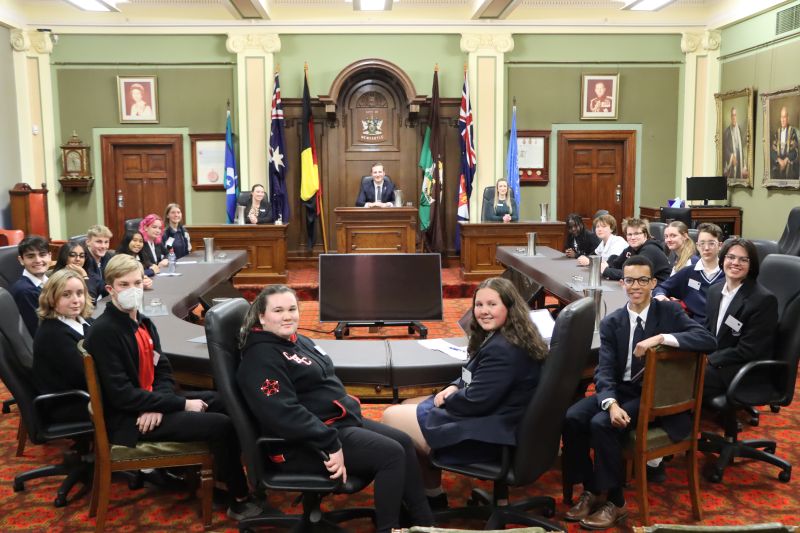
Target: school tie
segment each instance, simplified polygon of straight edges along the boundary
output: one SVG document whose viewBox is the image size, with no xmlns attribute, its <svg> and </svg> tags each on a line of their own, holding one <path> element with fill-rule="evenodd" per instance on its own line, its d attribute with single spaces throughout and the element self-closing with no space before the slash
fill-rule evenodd
<svg viewBox="0 0 800 533">
<path fill-rule="evenodd" d="M 643 324 L 641 317 L 637 317 L 637 322 L 634 331 L 631 349 L 631 380 L 644 368 L 644 358 L 633 355 L 633 351 L 638 343 L 645 339 L 645 334 Z"/>
</svg>

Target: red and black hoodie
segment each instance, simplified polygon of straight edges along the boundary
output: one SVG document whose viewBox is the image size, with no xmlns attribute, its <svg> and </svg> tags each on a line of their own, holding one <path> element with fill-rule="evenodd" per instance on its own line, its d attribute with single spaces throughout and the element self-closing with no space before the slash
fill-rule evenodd
<svg viewBox="0 0 800 533">
<path fill-rule="evenodd" d="M 334 372 L 334 365 L 330 358 L 317 347 L 311 339 L 300 335 L 293 341 L 260 330 L 252 330 L 242 351 L 242 360 L 237 373 L 237 381 L 251 411 L 259 422 L 262 435 L 279 437 L 291 441 L 300 441 L 328 454 L 338 451 L 341 447 L 336 427 L 362 426 L 362 416 L 358 400 L 347 394 L 343 384 Z"/>
</svg>

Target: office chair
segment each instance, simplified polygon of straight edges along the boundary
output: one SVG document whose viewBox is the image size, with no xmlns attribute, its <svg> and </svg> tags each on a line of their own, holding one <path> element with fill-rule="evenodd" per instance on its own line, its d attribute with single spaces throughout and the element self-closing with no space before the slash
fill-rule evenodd
<svg viewBox="0 0 800 533">
<path fill-rule="evenodd" d="M 694 242 L 696 245 L 699 233 L 698 229 L 693 228 L 689 228 L 688 231 L 689 236 Z"/>
<path fill-rule="evenodd" d="M 691 216 L 691 208 L 669 208 L 662 207 L 660 216 L 661 222 L 668 224 L 676 220 L 683 222 L 689 228 L 693 228 L 693 222 Z"/>
<path fill-rule="evenodd" d="M 767 440 L 749 440 L 739 441 L 736 414 L 737 409 L 763 405 L 786 406 L 792 402 L 797 374 L 798 359 L 800 359 L 800 330 L 797 326 L 800 322 L 800 257 L 777 254 L 771 254 L 764 260 L 759 273 L 758 282 L 775 294 L 778 300 L 778 329 L 776 336 L 774 360 L 750 361 L 740 369 L 730 384 L 725 394 L 712 399 L 711 405 L 723 414 L 725 432 L 724 436 L 703 431 L 699 445 L 701 451 L 720 454 L 708 478 L 713 482 L 721 482 L 726 467 L 737 457 L 745 457 L 769 463 L 782 469 L 777 478 L 784 483 L 791 479 L 792 465 L 775 455 L 777 442 Z"/>
<path fill-rule="evenodd" d="M 765 256 L 771 254 L 782 254 L 794 256 L 800 256 L 800 207 L 794 207 L 790 212 L 788 216 L 786 225 L 782 234 L 778 241 L 762 240 L 753 240 L 759 252 L 760 259 L 762 259 L 761 254 Z"/>
<path fill-rule="evenodd" d="M 125 220 L 124 226 L 126 234 L 136 231 L 138 231 L 142 218 L 134 218 Z"/>
<path fill-rule="evenodd" d="M 658 221 L 650 221 L 649 224 L 649 229 L 651 237 L 658 242 L 663 245 L 664 243 L 664 233 L 667 223 Z"/>
<path fill-rule="evenodd" d="M 483 194 L 482 205 L 482 214 L 481 221 L 485 222 L 489 221 L 492 212 L 495 193 L 495 186 L 487 186 L 484 190 Z"/>
<path fill-rule="evenodd" d="M 0 287 L 8 289 L 19 279 L 22 274 L 23 268 L 18 259 L 18 245 L 9 245 L 0 247 Z"/>
<path fill-rule="evenodd" d="M 431 462 L 438 468 L 463 475 L 493 482 L 493 497 L 479 489 L 474 489 L 467 507 L 436 512 L 437 521 L 453 518 L 475 518 L 487 520 L 485 529 L 503 529 L 507 523 L 543 527 L 548 530 L 565 530 L 562 526 L 546 519 L 530 515 L 526 511 L 535 507 L 543 507 L 545 517 L 553 517 L 555 510 L 555 500 L 549 497 L 539 497 L 503 506 L 497 506 L 498 499 L 508 499 L 508 487 L 530 485 L 551 468 L 558 457 L 561 434 L 561 423 L 572 400 L 590 353 L 594 326 L 594 304 L 588 297 L 570 304 L 562 310 L 556 321 L 549 352 L 540 381 L 518 426 L 516 447 L 503 446 L 501 460 L 467 465 L 448 465 L 439 463 L 434 457 Z"/>
<path fill-rule="evenodd" d="M 238 347 L 238 331 L 249 308 L 247 301 L 241 298 L 226 301 L 211 308 L 206 315 L 205 323 L 207 344 L 215 382 L 239 438 L 249 481 L 262 494 L 266 489 L 301 493 L 303 515 L 272 515 L 249 518 L 239 522 L 240 530 L 269 525 L 294 527 L 298 532 L 317 529 L 347 531 L 334 525 L 345 520 L 367 517 L 374 518 L 374 510 L 365 508 L 337 510 L 323 513 L 319 507 L 323 496 L 331 493 L 350 494 L 360 491 L 372 481 L 348 474 L 346 483 L 342 484 L 340 479 L 332 480 L 326 475 L 305 474 L 296 475 L 271 469 L 268 459 L 270 445 L 287 442 L 281 438 L 261 437 L 259 428 L 239 390 L 235 377 L 241 356 Z"/>
<path fill-rule="evenodd" d="M 241 191 L 237 198 L 237 205 L 242 205 L 247 206 L 251 202 L 252 196 L 252 191 Z"/>
</svg>

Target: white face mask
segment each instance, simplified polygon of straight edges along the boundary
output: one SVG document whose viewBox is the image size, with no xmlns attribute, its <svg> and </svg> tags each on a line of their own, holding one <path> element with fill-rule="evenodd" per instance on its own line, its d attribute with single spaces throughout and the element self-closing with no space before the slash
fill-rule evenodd
<svg viewBox="0 0 800 533">
<path fill-rule="evenodd" d="M 127 289 L 117 292 L 116 297 L 116 302 L 123 311 L 140 310 L 143 302 L 143 288 L 132 287 Z"/>
</svg>

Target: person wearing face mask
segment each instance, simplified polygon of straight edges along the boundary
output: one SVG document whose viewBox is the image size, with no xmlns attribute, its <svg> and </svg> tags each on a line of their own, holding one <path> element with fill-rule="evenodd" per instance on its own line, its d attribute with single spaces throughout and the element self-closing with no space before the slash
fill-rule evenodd
<svg viewBox="0 0 800 533">
<path fill-rule="evenodd" d="M 165 268 L 168 264 L 167 252 L 162 239 L 164 228 L 164 221 L 156 214 L 149 214 L 142 219 L 139 226 L 139 232 L 144 240 L 144 246 L 141 252 L 143 261 L 146 260 L 151 265 L 156 265 L 160 268 Z"/>
<path fill-rule="evenodd" d="M 237 520 L 261 514 L 262 508 L 248 498 L 248 487 L 240 462 L 240 447 L 233 427 L 216 393 L 207 390 L 181 394 L 175 392 L 175 384 L 169 359 L 162 353 L 158 332 L 153 322 L 138 311 L 142 307 L 144 274 L 142 264 L 130 255 L 120 254 L 114 256 L 105 267 L 105 278 L 111 299 L 86 336 L 85 348 L 94 358 L 103 396 L 108 437 L 112 444 L 134 447 L 141 441 L 173 441 L 180 442 L 207 441 L 214 455 L 216 470 L 220 478 L 227 483 L 230 499 L 228 515 Z"/>
</svg>

